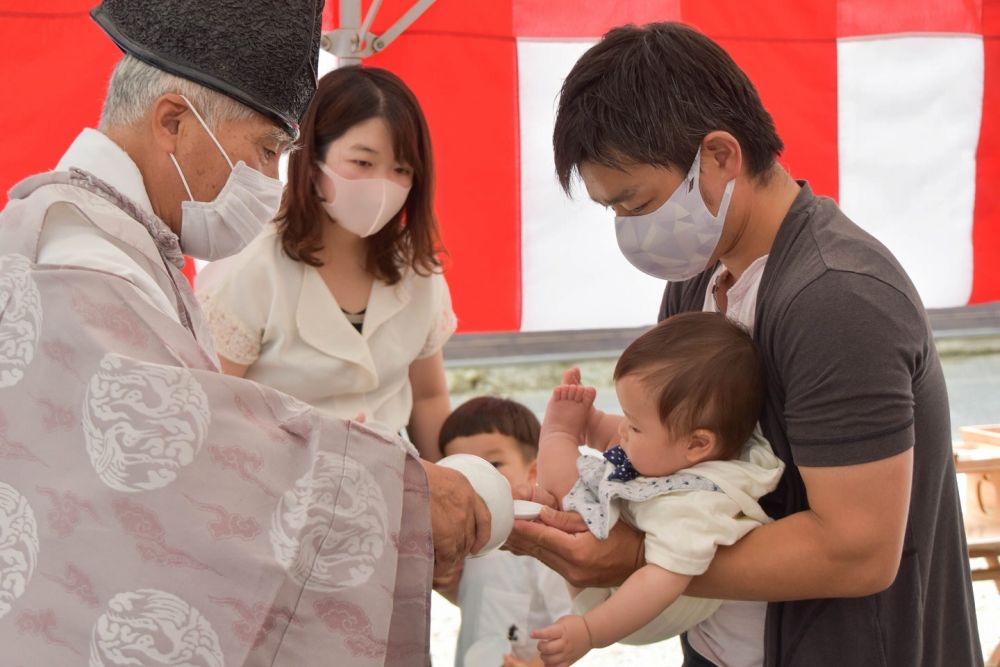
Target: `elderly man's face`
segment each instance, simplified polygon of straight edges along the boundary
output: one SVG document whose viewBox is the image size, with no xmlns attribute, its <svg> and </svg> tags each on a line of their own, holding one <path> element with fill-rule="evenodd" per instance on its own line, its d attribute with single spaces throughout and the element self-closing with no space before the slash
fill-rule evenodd
<svg viewBox="0 0 1000 667">
<path fill-rule="evenodd" d="M 260 116 L 247 120 L 221 122 L 213 132 L 233 164 L 243 161 L 250 167 L 272 178 L 277 178 L 279 157 L 288 147 L 290 138 L 273 123 Z M 231 169 L 220 151 L 207 132 L 191 113 L 186 123 L 182 117 L 175 156 L 183 171 L 196 201 L 211 201 L 216 197 L 228 179 Z"/>
<path fill-rule="evenodd" d="M 229 164 L 207 130 L 200 122 L 184 98 L 171 94 L 159 99 L 154 108 L 151 120 L 155 137 L 153 153 L 141 168 L 155 212 L 176 232 L 180 232 L 181 204 L 190 198 L 170 158 L 172 154 L 184 176 L 194 201 L 211 202 L 216 198 L 232 173 Z M 290 146 L 291 138 L 273 122 L 256 114 L 252 119 L 221 121 L 212 131 L 233 166 L 240 161 L 272 178 L 277 178 L 279 157 Z"/>
</svg>

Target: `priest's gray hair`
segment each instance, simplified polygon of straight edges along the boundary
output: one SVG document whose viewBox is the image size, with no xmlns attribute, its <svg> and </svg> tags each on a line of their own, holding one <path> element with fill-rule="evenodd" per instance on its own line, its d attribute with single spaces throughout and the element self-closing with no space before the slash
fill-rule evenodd
<svg viewBox="0 0 1000 667">
<path fill-rule="evenodd" d="M 230 97 L 183 78 L 170 74 L 145 63 L 129 55 L 125 55 L 115 67 L 109 85 L 101 116 L 99 129 L 103 131 L 116 127 L 129 127 L 143 118 L 156 100 L 164 94 L 173 93 L 184 95 L 191 102 L 213 130 L 223 121 L 246 120 L 259 116 L 257 112 Z"/>
</svg>

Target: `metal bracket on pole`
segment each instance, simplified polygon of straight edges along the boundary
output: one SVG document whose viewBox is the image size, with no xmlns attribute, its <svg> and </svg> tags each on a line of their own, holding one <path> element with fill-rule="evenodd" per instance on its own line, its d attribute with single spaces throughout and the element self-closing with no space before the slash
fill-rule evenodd
<svg viewBox="0 0 1000 667">
<path fill-rule="evenodd" d="M 380 36 L 369 31 L 383 0 L 373 0 L 363 22 L 361 18 L 361 0 L 341 0 L 339 28 L 322 34 L 320 47 L 337 57 L 341 65 L 359 64 L 365 58 L 383 50 L 410 26 L 433 4 L 436 0 L 419 0 Z"/>
</svg>

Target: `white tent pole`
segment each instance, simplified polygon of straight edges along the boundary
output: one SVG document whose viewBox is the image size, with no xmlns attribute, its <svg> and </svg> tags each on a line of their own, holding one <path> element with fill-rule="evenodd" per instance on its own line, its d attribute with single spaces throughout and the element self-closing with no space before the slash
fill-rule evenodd
<svg viewBox="0 0 1000 667">
<path fill-rule="evenodd" d="M 422 15 L 436 0 L 419 0 L 384 33 L 376 38 L 371 44 L 373 51 L 376 52 L 383 50 Z"/>
<path fill-rule="evenodd" d="M 321 47 L 338 58 L 338 66 L 358 64 L 366 57 L 383 50 L 412 24 L 433 4 L 436 0 L 419 0 L 408 10 L 382 35 L 373 35 L 369 30 L 382 4 L 382 0 L 373 0 L 362 24 L 361 13 L 361 0 L 341 0 L 340 5 L 339 28 L 322 34 Z"/>
<path fill-rule="evenodd" d="M 358 31 L 358 34 L 363 37 L 367 35 L 369 30 L 382 3 L 382 0 L 373 0 L 366 15 L 365 19 Z"/>
</svg>

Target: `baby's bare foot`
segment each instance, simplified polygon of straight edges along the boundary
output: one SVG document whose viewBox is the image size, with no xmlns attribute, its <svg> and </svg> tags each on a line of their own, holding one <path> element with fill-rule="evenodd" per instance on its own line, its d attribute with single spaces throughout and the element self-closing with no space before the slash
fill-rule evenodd
<svg viewBox="0 0 1000 667">
<path fill-rule="evenodd" d="M 577 367 L 573 367 L 565 371 L 563 375 L 563 385 L 581 385 L 581 370 Z"/>
<path fill-rule="evenodd" d="M 596 395 L 596 390 L 592 387 L 588 387 L 577 384 L 564 384 L 555 388 L 548 404 L 542 426 L 542 436 L 553 433 L 562 433 L 570 435 L 578 442 L 583 443 L 585 432 Z"/>
</svg>

